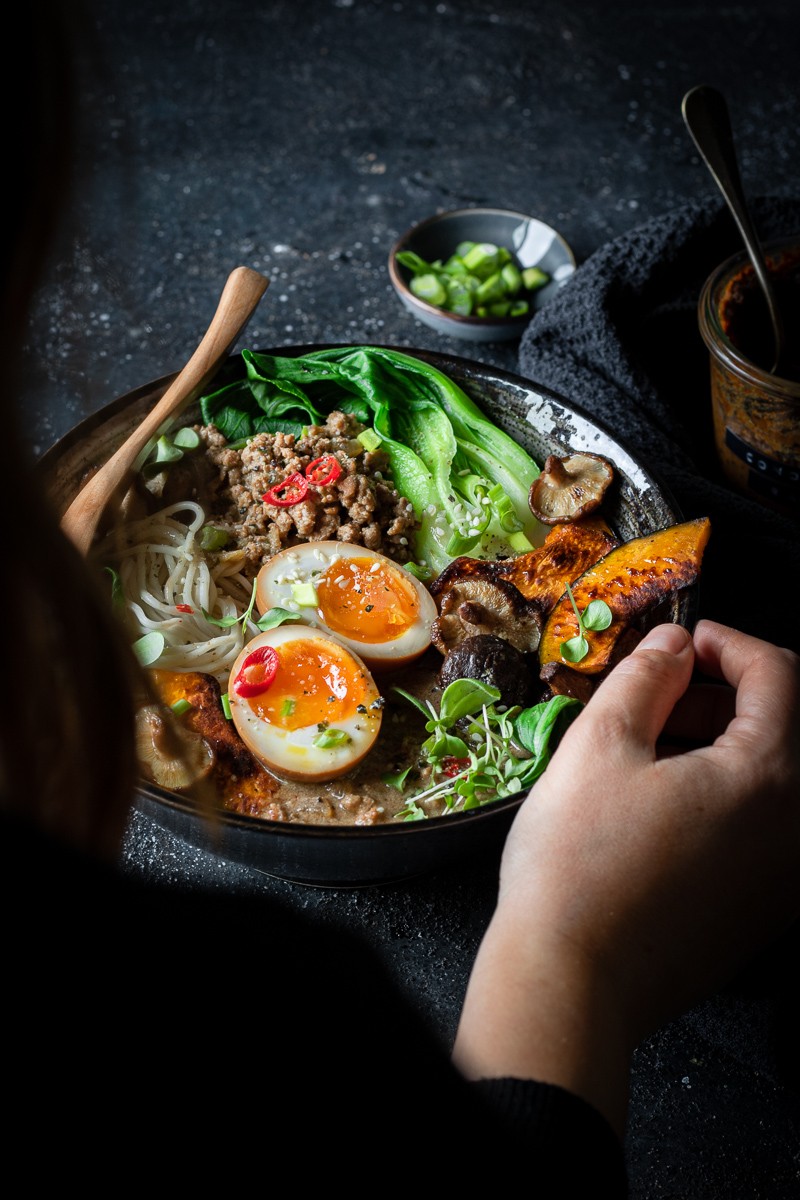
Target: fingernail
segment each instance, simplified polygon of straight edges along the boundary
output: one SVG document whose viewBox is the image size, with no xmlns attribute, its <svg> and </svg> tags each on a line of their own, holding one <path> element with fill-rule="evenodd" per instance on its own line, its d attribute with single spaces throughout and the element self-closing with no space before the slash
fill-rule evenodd
<svg viewBox="0 0 800 1200">
<path fill-rule="evenodd" d="M 664 623 L 656 626 L 644 636 L 637 649 L 655 649 L 677 655 L 687 648 L 691 642 L 691 636 L 688 630 L 682 625 L 671 623 Z"/>
</svg>

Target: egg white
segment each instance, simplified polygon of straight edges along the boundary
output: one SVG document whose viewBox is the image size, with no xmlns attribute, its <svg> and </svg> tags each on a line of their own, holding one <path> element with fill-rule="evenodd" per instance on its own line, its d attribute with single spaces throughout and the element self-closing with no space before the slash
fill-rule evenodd
<svg viewBox="0 0 800 1200">
<path fill-rule="evenodd" d="M 343 775 L 359 764 L 373 746 L 380 730 L 383 704 L 379 691 L 365 663 L 340 641 L 324 631 L 293 623 L 264 632 L 247 643 L 232 667 L 228 689 L 228 698 L 233 722 L 245 745 L 264 767 L 280 777 L 291 780 L 321 782 Z M 235 684 L 244 662 L 253 651 L 262 646 L 278 647 L 290 641 L 297 641 L 326 648 L 333 646 L 348 662 L 354 673 L 364 678 L 364 712 L 353 712 L 334 720 L 335 729 L 344 732 L 348 739 L 343 745 L 324 747 L 314 744 L 321 731 L 317 722 L 291 730 L 284 729 L 264 718 L 257 710 L 258 697 L 252 699 L 238 695 Z"/>
<path fill-rule="evenodd" d="M 261 615 L 274 608 L 284 608 L 297 613 L 304 623 L 329 632 L 359 655 L 372 670 L 383 670 L 408 664 L 421 656 L 430 647 L 432 626 L 438 615 L 436 604 L 426 586 L 409 572 L 386 556 L 358 545 L 330 540 L 305 543 L 282 551 L 275 555 L 260 569 L 257 580 L 256 605 Z M 399 577 L 413 592 L 417 611 L 414 621 L 396 638 L 368 640 L 366 634 L 356 637 L 330 627 L 314 600 L 314 587 L 321 574 L 329 568 L 346 571 L 348 559 L 366 559 L 380 564 L 384 570 Z"/>
</svg>

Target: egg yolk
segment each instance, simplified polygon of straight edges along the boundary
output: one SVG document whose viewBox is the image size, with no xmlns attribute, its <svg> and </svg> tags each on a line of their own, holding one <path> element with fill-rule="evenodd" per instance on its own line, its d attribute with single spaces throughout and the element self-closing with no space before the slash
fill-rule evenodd
<svg viewBox="0 0 800 1200">
<path fill-rule="evenodd" d="M 275 676 L 268 690 L 248 701 L 256 715 L 262 720 L 274 726 L 289 731 L 324 722 L 330 724 L 352 717 L 360 705 L 367 706 L 375 697 L 374 683 L 345 650 L 301 640 L 292 640 L 275 647 L 279 662 Z"/>
<path fill-rule="evenodd" d="M 354 641 L 366 644 L 384 643 L 400 638 L 419 618 L 418 596 L 411 582 L 406 579 L 401 571 L 372 558 L 364 557 L 341 560 L 326 569 L 317 580 L 316 588 L 320 616 L 331 630 Z"/>
</svg>

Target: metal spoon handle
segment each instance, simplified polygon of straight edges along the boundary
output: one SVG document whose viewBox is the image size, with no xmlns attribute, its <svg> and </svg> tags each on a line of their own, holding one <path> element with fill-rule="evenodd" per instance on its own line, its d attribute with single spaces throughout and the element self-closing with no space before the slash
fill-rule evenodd
<svg viewBox="0 0 800 1200">
<path fill-rule="evenodd" d="M 700 85 L 687 92 L 682 101 L 682 115 L 689 132 L 718 186 L 737 224 L 767 303 L 776 341 L 773 372 L 777 371 L 783 353 L 784 341 L 783 325 L 771 278 L 766 268 L 762 249 L 744 198 L 728 109 L 724 95 L 708 85 Z"/>
</svg>

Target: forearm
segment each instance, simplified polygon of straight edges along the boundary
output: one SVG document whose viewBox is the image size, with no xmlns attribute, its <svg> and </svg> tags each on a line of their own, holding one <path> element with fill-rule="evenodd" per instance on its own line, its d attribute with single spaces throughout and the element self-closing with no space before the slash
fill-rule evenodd
<svg viewBox="0 0 800 1200">
<path fill-rule="evenodd" d="M 602 1113 L 621 1137 L 626 1121 L 631 1048 L 627 1043 L 616 998 L 600 973 L 542 923 L 532 930 L 529 918 L 518 919 L 508 903 L 499 908 L 482 943 L 471 975 L 452 1056 L 461 1073 L 470 1079 L 511 1077 L 557 1084 L 588 1101 Z"/>
</svg>

